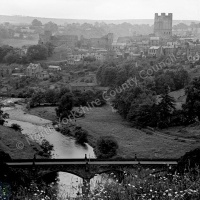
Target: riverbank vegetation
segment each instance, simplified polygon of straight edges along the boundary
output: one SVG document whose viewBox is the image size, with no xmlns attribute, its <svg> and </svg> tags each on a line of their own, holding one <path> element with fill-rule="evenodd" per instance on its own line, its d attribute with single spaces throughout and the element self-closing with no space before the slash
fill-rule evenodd
<svg viewBox="0 0 200 200">
<path fill-rule="evenodd" d="M 63 125 L 56 131 L 60 131 L 63 135 L 74 137 L 77 143 L 82 144 L 84 144 L 88 142 L 88 132 L 80 127 L 81 126 L 71 125 Z"/>
</svg>

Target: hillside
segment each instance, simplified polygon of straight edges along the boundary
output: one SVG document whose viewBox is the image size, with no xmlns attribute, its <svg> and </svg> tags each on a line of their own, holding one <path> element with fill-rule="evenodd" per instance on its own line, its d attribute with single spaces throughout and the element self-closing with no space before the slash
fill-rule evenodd
<svg viewBox="0 0 200 200">
<path fill-rule="evenodd" d="M 19 132 L 13 130 L 13 129 L 3 126 L 0 125 L 0 151 L 2 151 L 9 154 L 12 159 L 32 159 L 34 156 L 34 154 L 40 151 L 42 151 L 41 147 L 36 143 L 32 143 L 32 141 L 30 145 L 29 144 L 24 135 L 23 135 Z M 24 147 L 23 145 L 24 143 Z"/>
<path fill-rule="evenodd" d="M 65 19 L 47 18 L 36 17 L 24 16 L 12 16 L 0 15 L 0 23 L 7 22 L 13 23 L 16 24 L 29 24 L 34 20 L 32 19 L 37 19 L 41 21 L 42 23 L 46 23 L 50 21 L 51 21 L 59 25 L 63 25 L 66 23 L 70 23 L 68 24 L 75 23 L 81 23 L 79 24 L 88 23 L 93 24 L 96 22 L 104 22 L 110 24 L 108 23 L 120 24 L 125 22 L 133 24 L 148 24 L 152 25 L 154 22 L 154 20 L 152 19 L 135 19 L 117 20 L 97 20 L 79 19 Z M 188 25 L 192 23 L 190 22 L 199 22 L 196 20 L 174 20 L 173 23 L 173 25 L 180 23 L 184 23 Z"/>
</svg>

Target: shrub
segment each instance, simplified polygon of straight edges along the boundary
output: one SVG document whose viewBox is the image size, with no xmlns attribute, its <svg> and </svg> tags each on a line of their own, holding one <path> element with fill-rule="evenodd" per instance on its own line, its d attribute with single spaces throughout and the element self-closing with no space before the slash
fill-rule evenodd
<svg viewBox="0 0 200 200">
<path fill-rule="evenodd" d="M 0 118 L 0 125 L 2 125 L 3 126 L 5 122 L 6 121 L 2 118 Z"/>
<path fill-rule="evenodd" d="M 83 143 L 87 143 L 88 141 L 88 135 L 87 131 L 86 131 L 82 129 L 77 129 L 75 133 L 76 142 L 83 144 Z"/>
<path fill-rule="evenodd" d="M 193 169 L 197 167 L 200 168 L 200 148 L 197 148 L 189 152 L 185 153 L 185 155 L 180 158 L 178 162 L 178 167 L 179 171 L 183 171 L 182 172 L 186 169 Z"/>
<path fill-rule="evenodd" d="M 15 130 L 16 131 L 22 131 L 22 129 L 20 125 L 16 124 L 11 124 L 11 128 Z"/>
<path fill-rule="evenodd" d="M 60 128 L 60 132 L 64 135 L 69 135 L 70 137 L 71 133 L 71 132 L 68 126 L 63 126 Z"/>
<path fill-rule="evenodd" d="M 117 142 L 113 137 L 109 136 L 104 136 L 100 137 L 97 141 L 96 145 L 94 149 L 95 155 L 96 153 L 97 158 L 111 158 L 116 155 L 117 155 L 117 150 L 119 147 Z"/>
<path fill-rule="evenodd" d="M 43 153 L 48 155 L 49 158 L 51 154 L 51 152 L 53 149 L 53 145 L 51 145 L 48 141 L 44 139 L 42 142 L 41 147 L 43 149 Z"/>
</svg>

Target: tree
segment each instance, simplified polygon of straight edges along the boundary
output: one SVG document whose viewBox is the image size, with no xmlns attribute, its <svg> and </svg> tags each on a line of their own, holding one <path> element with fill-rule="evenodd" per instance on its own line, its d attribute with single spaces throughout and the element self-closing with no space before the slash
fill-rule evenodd
<svg viewBox="0 0 200 200">
<path fill-rule="evenodd" d="M 62 119 L 66 117 L 67 119 L 68 117 L 71 113 L 70 113 L 72 109 L 74 104 L 73 95 L 74 94 L 69 93 L 65 93 L 67 94 L 63 95 L 60 101 L 57 109 L 56 110 L 57 116 L 61 118 Z"/>
<path fill-rule="evenodd" d="M 44 95 L 45 95 L 44 99 L 45 97 L 45 102 L 47 103 L 56 104 L 58 101 L 58 95 L 56 91 L 51 89 L 50 89 L 46 91 Z"/>
<path fill-rule="evenodd" d="M 16 131 L 22 131 L 22 129 L 20 125 L 16 124 L 11 124 L 11 128 L 15 130 Z"/>
<path fill-rule="evenodd" d="M 48 55 L 48 50 L 46 46 L 42 45 L 33 45 L 29 47 L 27 52 L 27 56 L 32 60 L 43 60 L 47 59 Z"/>
<path fill-rule="evenodd" d="M 193 81 L 185 88 L 185 92 L 187 97 L 186 98 L 186 103 L 182 106 L 184 111 L 186 115 L 187 121 L 189 123 L 193 123 L 195 120 L 197 116 L 199 121 L 200 119 L 200 77 L 198 78 L 193 79 Z"/>
<path fill-rule="evenodd" d="M 166 73 L 156 76 L 155 81 L 155 89 L 157 94 L 161 94 L 165 89 L 166 85 L 168 85 L 171 91 L 174 91 L 175 87 L 174 81 L 173 77 L 169 74 L 165 74 Z"/>
<path fill-rule="evenodd" d="M 42 22 L 36 19 L 35 18 L 32 22 L 32 26 L 42 26 Z"/>
<path fill-rule="evenodd" d="M 10 52 L 4 57 L 4 61 L 9 64 L 15 63 L 19 63 L 20 59 L 20 55 L 16 53 L 12 52 Z"/>
<path fill-rule="evenodd" d="M 4 125 L 5 121 L 5 120 L 9 118 L 9 115 L 6 113 L 5 113 L 1 110 L 2 106 L 0 103 L 0 125 Z"/>
<path fill-rule="evenodd" d="M 13 47 L 12 47 L 8 45 L 3 45 L 5 46 L 0 47 L 0 62 L 3 62 L 4 60 L 4 58 L 8 53 L 13 51 Z"/>
<path fill-rule="evenodd" d="M 30 107 L 34 107 L 40 105 L 40 104 L 45 102 L 45 96 L 43 92 L 39 91 L 39 92 L 34 93 L 30 101 Z"/>
<path fill-rule="evenodd" d="M 175 99 L 173 97 L 169 96 L 168 91 L 166 88 L 164 92 L 161 96 L 161 101 L 158 105 L 159 111 L 159 117 L 160 121 L 167 122 L 168 125 L 170 123 L 172 114 L 175 110 Z"/>
<path fill-rule="evenodd" d="M 136 98 L 131 104 L 127 117 L 127 119 L 133 123 L 134 125 L 141 126 L 156 126 L 157 124 L 157 108 L 155 104 L 156 102 L 155 97 L 151 94 L 150 94 L 143 93 Z"/>
<path fill-rule="evenodd" d="M 84 130 L 80 128 L 80 129 L 75 130 L 75 134 L 76 142 L 82 144 L 89 142 L 88 141 L 88 137 L 87 139 L 88 135 L 87 131 Z"/>
<path fill-rule="evenodd" d="M 178 166 L 177 167 L 180 172 L 185 172 L 183 171 L 188 170 L 200 168 L 200 148 L 195 148 L 197 149 L 192 150 L 189 152 L 185 153 L 185 155 L 180 158 L 178 162 Z M 197 172 L 196 169 L 195 171 Z"/>
<path fill-rule="evenodd" d="M 47 42 L 45 45 L 47 48 L 48 52 L 48 56 L 52 56 L 54 51 L 54 47 L 55 48 L 53 44 L 51 42 Z"/>
<path fill-rule="evenodd" d="M 179 70 L 177 70 L 174 74 L 174 79 L 175 89 L 178 90 L 183 88 L 187 85 L 188 85 L 190 80 L 189 75 L 187 71 L 183 69 Z"/>
<path fill-rule="evenodd" d="M 63 87 L 60 89 L 59 96 L 58 94 L 59 99 L 64 95 L 67 93 L 70 93 L 70 91 L 67 87 Z"/>
<path fill-rule="evenodd" d="M 117 155 L 117 150 L 119 147 L 117 142 L 113 137 L 109 136 L 103 136 L 101 137 L 97 140 L 97 141 L 96 145 L 94 149 L 95 155 L 96 153 L 97 158 L 101 158 L 103 159 L 108 158 L 112 158 L 112 157 Z"/>
<path fill-rule="evenodd" d="M 56 33 L 58 30 L 58 25 L 50 21 L 49 23 L 48 21 L 48 23 L 44 25 L 44 29 L 47 31 L 51 31 L 52 33 Z"/>
<path fill-rule="evenodd" d="M 111 86 L 115 85 L 116 81 L 117 73 L 117 69 L 114 67 L 106 67 L 104 71 L 103 72 L 103 85 L 106 86 Z"/>
</svg>

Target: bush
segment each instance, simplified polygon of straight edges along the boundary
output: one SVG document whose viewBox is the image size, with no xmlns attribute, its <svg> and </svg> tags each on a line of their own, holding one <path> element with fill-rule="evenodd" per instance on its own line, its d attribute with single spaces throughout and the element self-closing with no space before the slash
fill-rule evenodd
<svg viewBox="0 0 200 200">
<path fill-rule="evenodd" d="M 179 170 L 179 171 L 184 172 L 185 169 L 193 169 L 197 167 L 200 168 L 200 148 L 197 148 L 189 152 L 185 153 L 185 155 L 180 158 L 178 162 L 178 166 L 177 166 Z"/>
<path fill-rule="evenodd" d="M 3 126 L 5 122 L 5 120 L 1 118 L 0 119 L 0 125 L 2 125 Z"/>
<path fill-rule="evenodd" d="M 14 129 L 16 131 L 22 131 L 22 129 L 20 125 L 16 124 L 11 124 L 11 127 L 10 128 Z"/>
<path fill-rule="evenodd" d="M 71 134 L 71 132 L 68 126 L 63 126 L 60 128 L 60 132 L 64 135 L 66 135 L 70 136 Z"/>
<path fill-rule="evenodd" d="M 47 157 L 50 157 L 51 153 L 51 152 L 53 149 L 53 145 L 49 145 L 51 144 L 46 140 L 43 140 L 41 146 L 42 150 L 43 148 L 43 153 L 47 155 Z"/>
<path fill-rule="evenodd" d="M 76 130 L 75 134 L 76 142 L 83 144 L 83 143 L 87 143 L 88 141 L 88 135 L 87 131 L 86 131 L 82 129 L 77 129 L 79 130 Z"/>
<path fill-rule="evenodd" d="M 108 158 L 112 158 L 112 157 L 117 155 L 117 150 L 119 147 L 117 142 L 113 137 L 109 136 L 103 136 L 101 137 L 97 140 L 97 141 L 96 145 L 94 149 L 95 155 L 96 153 L 97 158 L 103 158 L 101 159 Z"/>
</svg>

